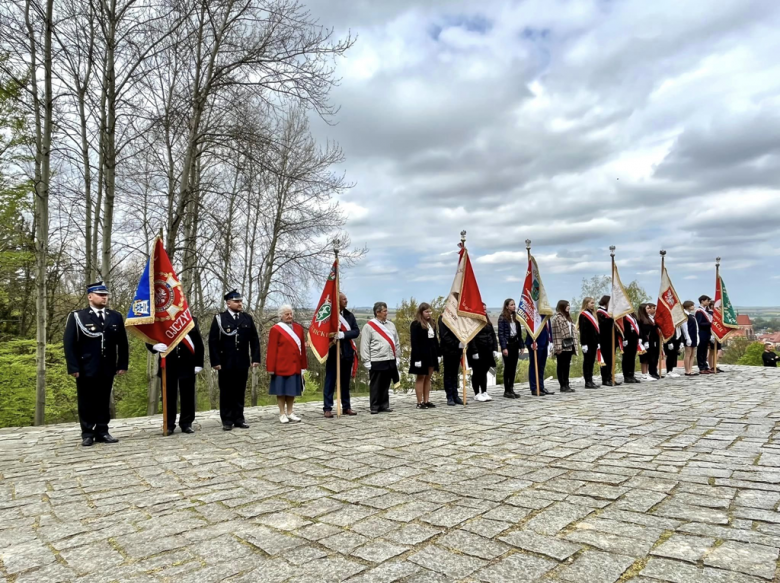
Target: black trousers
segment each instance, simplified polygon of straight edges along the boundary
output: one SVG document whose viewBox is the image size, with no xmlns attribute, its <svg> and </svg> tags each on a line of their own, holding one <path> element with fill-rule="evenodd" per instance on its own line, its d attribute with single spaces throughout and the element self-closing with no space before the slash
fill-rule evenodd
<svg viewBox="0 0 780 583">
<path fill-rule="evenodd" d="M 699 334 L 699 342 L 697 348 L 697 358 L 698 368 L 701 370 L 709 370 L 708 355 L 708 351 L 710 346 L 711 334 Z"/>
<path fill-rule="evenodd" d="M 487 391 L 487 374 L 490 367 L 488 364 L 477 361 L 473 361 L 472 366 L 472 385 L 475 395 Z"/>
<path fill-rule="evenodd" d="M 376 370 L 372 368 L 369 373 L 370 381 L 370 409 L 373 411 L 383 411 L 389 409 L 389 390 L 393 377 L 393 372 L 391 369 L 385 370 Z"/>
<path fill-rule="evenodd" d="M 656 342 L 651 342 L 650 346 L 647 350 L 646 355 L 646 362 L 648 365 L 648 371 L 651 376 L 659 376 L 658 370 L 658 366 L 660 357 L 660 345 Z"/>
<path fill-rule="evenodd" d="M 336 358 L 329 358 L 326 362 L 326 372 L 325 383 L 323 393 L 323 411 L 332 411 L 334 404 L 336 389 Z M 347 359 L 341 358 L 340 382 L 341 390 L 342 410 L 347 410 L 351 409 L 350 394 L 350 384 L 354 359 L 352 358 Z"/>
<path fill-rule="evenodd" d="M 82 438 L 101 436 L 107 434 L 109 430 L 110 414 L 109 408 L 110 396 L 114 379 L 113 375 L 105 375 L 93 377 L 86 377 L 81 375 L 76 379 L 77 387 L 77 400 L 79 420 L 81 426 Z"/>
<path fill-rule="evenodd" d="M 569 385 L 570 365 L 574 354 L 573 351 L 567 351 L 563 350 L 560 354 L 556 355 L 557 363 L 556 367 L 559 384 L 561 388 L 568 387 Z"/>
<path fill-rule="evenodd" d="M 666 351 L 666 367 L 667 373 L 672 372 L 677 365 L 679 356 L 679 343 L 675 340 L 667 342 L 664 346 Z M 669 348 L 669 344 L 673 345 L 672 349 Z"/>
<path fill-rule="evenodd" d="M 461 360 L 461 354 L 444 354 L 442 359 L 443 369 L 443 381 L 445 393 L 448 400 L 454 399 L 458 394 L 458 377 Z"/>
<path fill-rule="evenodd" d="M 510 337 L 510 340 L 507 344 L 507 349 L 508 355 L 502 357 L 504 366 L 503 375 L 503 383 L 505 392 L 513 392 L 513 388 L 515 383 L 516 374 L 519 355 L 520 342 L 515 338 L 514 342 Z"/>
<path fill-rule="evenodd" d="M 592 383 L 593 377 L 593 373 L 597 356 L 597 345 L 588 345 L 588 349 L 587 353 L 583 353 L 583 376 L 585 381 Z"/>
<path fill-rule="evenodd" d="M 219 376 L 220 402 L 220 415 L 223 425 L 237 425 L 245 422 L 244 411 L 245 396 L 249 368 L 231 369 L 223 369 L 218 371 Z"/>
<path fill-rule="evenodd" d="M 539 391 L 544 390 L 544 377 L 548 352 L 546 347 L 537 351 L 536 359 L 535 359 L 533 350 L 530 350 L 529 377 L 529 381 L 531 393 L 535 395 L 537 391 L 536 380 L 536 365 L 537 363 L 539 372 L 538 376 L 539 380 Z"/>
<path fill-rule="evenodd" d="M 622 361 L 622 367 L 624 379 L 635 378 L 636 358 L 638 349 L 637 342 L 630 342 L 626 347 L 625 345 Z"/>
<path fill-rule="evenodd" d="M 612 379 L 612 366 L 615 361 L 615 353 L 612 349 L 611 340 L 610 343 L 606 348 L 602 345 L 601 352 L 606 365 L 601 368 L 601 374 L 602 382 L 611 381 Z"/>
<path fill-rule="evenodd" d="M 194 421 L 196 408 L 196 376 L 178 378 L 167 370 L 166 374 L 167 402 L 167 420 L 166 425 L 168 429 L 172 429 L 176 426 L 177 406 L 177 397 L 179 398 L 181 406 L 179 420 L 179 425 L 181 428 L 190 427 Z"/>
</svg>

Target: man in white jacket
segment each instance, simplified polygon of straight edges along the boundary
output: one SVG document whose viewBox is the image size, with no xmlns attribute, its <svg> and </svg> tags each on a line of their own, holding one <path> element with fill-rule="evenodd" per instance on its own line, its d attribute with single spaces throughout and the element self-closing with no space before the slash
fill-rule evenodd
<svg viewBox="0 0 780 583">
<path fill-rule="evenodd" d="M 391 383 L 398 383 L 400 379 L 398 369 L 400 350 L 400 341 L 394 324 L 387 320 L 388 309 L 385 302 L 376 302 L 373 308 L 374 318 L 362 328 L 360 346 L 360 357 L 365 367 L 369 370 L 370 380 L 370 414 L 393 411 L 389 408 L 389 390 Z"/>
</svg>

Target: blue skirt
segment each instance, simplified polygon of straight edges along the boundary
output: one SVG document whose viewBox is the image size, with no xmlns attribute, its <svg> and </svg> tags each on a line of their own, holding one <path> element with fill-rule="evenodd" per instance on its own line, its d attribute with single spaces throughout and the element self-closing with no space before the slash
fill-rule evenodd
<svg viewBox="0 0 780 583">
<path fill-rule="evenodd" d="M 269 395 L 292 397 L 301 396 L 303 387 L 302 384 L 302 378 L 300 374 L 294 374 L 296 375 L 286 376 L 275 375 L 272 380 L 269 387 Z"/>
</svg>

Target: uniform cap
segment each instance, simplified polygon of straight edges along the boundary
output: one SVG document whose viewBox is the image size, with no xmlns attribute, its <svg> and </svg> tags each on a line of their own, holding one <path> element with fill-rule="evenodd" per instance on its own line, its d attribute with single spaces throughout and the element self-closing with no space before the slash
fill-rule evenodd
<svg viewBox="0 0 780 583">
<path fill-rule="evenodd" d="M 232 300 L 239 300 L 243 299 L 241 293 L 234 289 L 223 296 L 225 301 Z"/>
<path fill-rule="evenodd" d="M 109 291 L 102 281 L 101 281 L 87 285 L 87 294 L 93 293 L 103 295 L 109 295 Z"/>
</svg>

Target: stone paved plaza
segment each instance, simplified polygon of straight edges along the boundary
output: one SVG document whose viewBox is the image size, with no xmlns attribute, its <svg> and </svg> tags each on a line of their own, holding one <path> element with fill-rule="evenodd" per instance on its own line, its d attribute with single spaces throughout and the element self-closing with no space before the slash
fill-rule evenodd
<svg viewBox="0 0 780 583">
<path fill-rule="evenodd" d="M 298 408 L 304 423 L 282 427 L 273 407 L 248 409 L 249 430 L 222 432 L 216 412 L 200 413 L 195 435 L 159 436 L 160 417 L 118 420 L 111 431 L 121 443 L 82 449 L 76 425 L 0 430 L 0 573 L 11 581 L 147 581 L 376 582 L 503 581 L 734 583 L 777 581 L 780 542 L 780 450 L 776 424 L 780 416 L 780 369 L 732 368 L 724 374 L 586 391 L 576 383 L 577 394 L 532 398 L 524 386 L 519 400 L 505 400 L 495 387 L 492 402 L 447 408 L 437 393 L 435 410 L 415 410 L 413 396 L 392 397 L 393 414 L 369 416 L 365 399 L 357 400 L 358 417 L 325 420 L 315 402 Z"/>
</svg>

